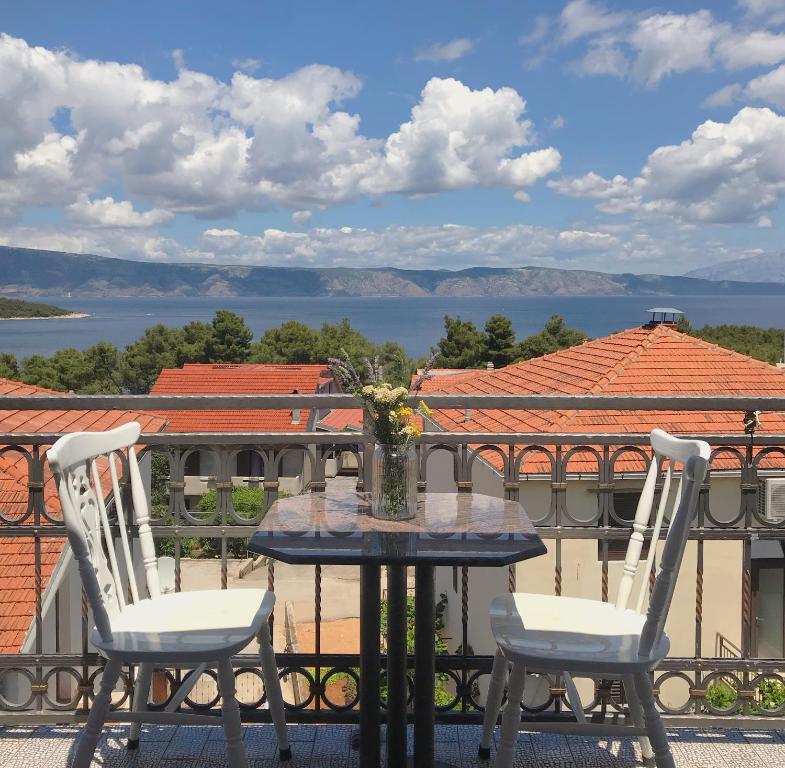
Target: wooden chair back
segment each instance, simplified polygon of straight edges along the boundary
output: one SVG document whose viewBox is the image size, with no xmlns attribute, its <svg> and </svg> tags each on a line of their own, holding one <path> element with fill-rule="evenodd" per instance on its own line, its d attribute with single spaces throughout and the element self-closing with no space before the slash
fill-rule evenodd
<svg viewBox="0 0 785 768">
<path fill-rule="evenodd" d="M 642 612 L 648 595 L 649 579 L 655 565 L 656 543 L 659 539 L 663 523 L 667 516 L 672 523 L 687 489 L 684 482 L 687 465 L 692 457 L 702 457 L 708 462 L 709 446 L 704 441 L 679 439 L 660 429 L 654 429 L 650 437 L 653 453 L 642 491 L 637 506 L 616 601 L 617 607 L 625 608 L 629 607 L 643 549 L 645 532 L 651 525 L 652 531 L 648 553 L 642 570 L 634 605 L 635 611 Z M 659 502 L 653 517 L 656 484 L 664 469 L 664 476 Z M 675 480 L 678 484 L 676 494 L 670 493 Z M 704 479 L 701 475 L 699 483 Z"/>
<path fill-rule="evenodd" d="M 645 531 L 651 525 L 652 533 L 648 554 L 642 572 L 634 608 L 642 613 L 649 590 L 649 579 L 655 565 L 656 547 L 665 518 L 670 519 L 659 569 L 649 603 L 646 624 L 642 635 L 641 652 L 645 656 L 659 640 L 665 624 L 690 528 L 697 504 L 699 491 L 707 470 L 710 453 L 709 445 L 703 441 L 677 438 L 660 429 L 651 431 L 652 458 L 637 507 L 616 602 L 617 607 L 629 608 L 643 548 Z M 665 466 L 665 473 L 659 502 L 652 521 L 656 483 Z M 678 483 L 676 494 L 670 494 L 675 479 Z"/>
<path fill-rule="evenodd" d="M 128 601 L 137 602 L 139 597 L 133 566 L 133 559 L 127 533 L 127 520 L 118 473 L 121 453 L 125 453 L 133 507 L 148 590 L 152 598 L 160 596 L 158 572 L 150 521 L 149 507 L 134 448 L 142 429 L 138 422 L 130 422 L 111 431 L 74 433 L 61 437 L 46 454 L 55 477 L 69 543 L 101 638 L 106 642 L 112 642 L 112 619 L 124 609 Z M 118 559 L 117 546 L 107 510 L 107 499 L 111 496 L 114 505 L 122 564 Z M 127 598 L 125 584 L 131 592 Z"/>
</svg>

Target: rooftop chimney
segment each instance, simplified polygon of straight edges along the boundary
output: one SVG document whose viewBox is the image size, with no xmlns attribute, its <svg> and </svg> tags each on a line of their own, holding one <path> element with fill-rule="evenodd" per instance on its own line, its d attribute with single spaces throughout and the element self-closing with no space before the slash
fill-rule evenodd
<svg viewBox="0 0 785 768">
<path fill-rule="evenodd" d="M 661 325 L 675 326 L 684 316 L 684 312 L 678 309 L 663 307 L 657 307 L 646 310 L 651 315 L 651 320 L 643 327 L 652 328 Z"/>
<path fill-rule="evenodd" d="M 490 361 L 486 363 L 486 369 L 490 371 L 490 370 L 494 370 L 494 363 Z"/>
</svg>

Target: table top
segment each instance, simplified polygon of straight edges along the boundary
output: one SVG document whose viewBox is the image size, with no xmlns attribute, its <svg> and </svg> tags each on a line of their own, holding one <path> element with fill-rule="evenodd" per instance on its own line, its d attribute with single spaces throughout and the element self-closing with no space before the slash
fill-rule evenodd
<svg viewBox="0 0 785 768">
<path fill-rule="evenodd" d="M 249 550 L 289 563 L 325 563 L 350 565 L 377 564 L 496 566 L 509 564 L 544 554 L 547 550 L 519 502 L 473 493 L 425 493 L 419 495 L 417 517 L 408 521 L 379 520 L 371 516 L 369 494 L 345 492 L 309 493 L 278 500 L 272 505 L 248 545 Z"/>
</svg>

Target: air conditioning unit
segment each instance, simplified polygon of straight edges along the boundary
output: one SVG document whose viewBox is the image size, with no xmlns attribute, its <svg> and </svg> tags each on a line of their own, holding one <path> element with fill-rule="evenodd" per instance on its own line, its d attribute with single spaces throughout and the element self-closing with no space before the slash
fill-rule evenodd
<svg viewBox="0 0 785 768">
<path fill-rule="evenodd" d="M 785 518 L 785 477 L 781 478 L 769 478 L 764 480 L 761 484 L 761 489 L 763 498 L 759 507 L 763 507 L 763 511 L 765 519 L 770 522 L 782 522 Z"/>
</svg>

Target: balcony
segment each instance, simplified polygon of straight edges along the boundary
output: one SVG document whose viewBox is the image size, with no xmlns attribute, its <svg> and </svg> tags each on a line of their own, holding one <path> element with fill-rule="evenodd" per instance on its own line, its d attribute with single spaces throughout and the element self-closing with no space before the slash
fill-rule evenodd
<svg viewBox="0 0 785 768">
<path fill-rule="evenodd" d="M 783 626 L 785 521 L 767 501 L 785 472 L 785 434 L 744 433 L 744 412 L 785 412 L 784 398 L 688 397 L 494 396 L 436 395 L 423 397 L 432 408 L 462 409 L 468 416 L 479 408 L 607 410 L 711 414 L 718 411 L 738 413 L 738 433 L 699 435 L 713 447 L 711 468 L 703 488 L 667 629 L 673 640 L 672 655 L 656 670 L 654 684 L 679 766 L 785 763 L 785 704 Z M 369 436 L 354 433 L 180 434 L 161 432 L 143 435 L 145 462 L 158 503 L 154 534 L 173 561 L 173 589 L 194 589 L 196 584 L 242 589 L 244 579 L 265 583 L 277 593 L 274 638 L 293 730 L 299 764 L 357 765 L 348 734 L 359 718 L 356 695 L 358 652 L 344 641 L 360 608 L 352 568 L 295 566 L 233 558 L 281 490 L 280 467 L 295 454 L 302 456 L 305 492 L 329 491 L 334 483 L 368 486 L 364 456 L 372 446 Z M 438 753 L 456 764 L 476 765 L 477 726 L 491 662 L 486 613 L 490 596 L 509 588 L 612 599 L 621 566 L 616 553 L 631 531 L 624 503 L 640 486 L 646 463 L 646 434 L 516 433 L 441 432 L 433 424 L 418 442 L 422 489 L 490 493 L 521 501 L 549 549 L 548 555 L 508 569 L 441 569 L 436 588 L 445 594 L 444 633 L 449 652 L 439 656 Z M 59 513 L 50 504 L 52 483 L 44 452 L 58 434 L 0 434 L 0 450 L 26 464 L 26 497 L 0 512 L 0 541 L 24 543 L 30 548 L 34 576 L 18 588 L 30 591 L 34 606 L 20 651 L 0 654 L 0 754 L 22 764 L 64 761 L 91 703 L 102 660 L 86 643 L 89 618 L 78 590 L 51 562 L 50 544 L 65 537 Z M 573 722 L 561 680 L 538 677 L 524 702 L 524 728 L 543 732 L 521 734 L 521 755 L 532 765 L 633 765 L 637 748 L 632 739 L 602 739 L 564 735 Z M 354 399 L 341 395 L 204 396 L 69 396 L 0 398 L 2 410 L 129 409 L 133 411 L 298 408 L 326 410 L 355 406 Z M 146 751 L 152 762 L 191 758 L 194 766 L 223 755 L 219 731 L 210 726 L 150 729 Z M 269 721 L 251 654 L 236 657 L 237 679 L 250 758 L 272 758 L 274 741 L 271 729 L 254 725 Z M 186 502 L 186 460 L 196 450 L 212 457 L 217 512 L 210 517 Z M 577 680 L 590 718 L 623 722 L 627 711 L 622 691 L 598 681 Z M 180 707 L 204 715 L 217 714 L 213 679 L 208 671 Z M 260 489 L 259 508 L 240 516 L 232 505 L 232 488 L 239 484 Z M 160 670 L 155 701 L 163 708 L 184 677 L 178 669 Z M 242 450 L 257 454 L 264 469 L 261 477 L 238 476 L 230 459 Z M 115 725 L 102 742 L 103 764 L 122 759 L 121 730 Z M 133 694 L 134 669 L 128 669 L 115 697 L 115 708 L 126 708 Z M 332 477 L 334 459 L 347 452 L 356 457 L 357 474 Z M 212 559 L 186 558 L 196 538 L 212 542 Z"/>
</svg>

